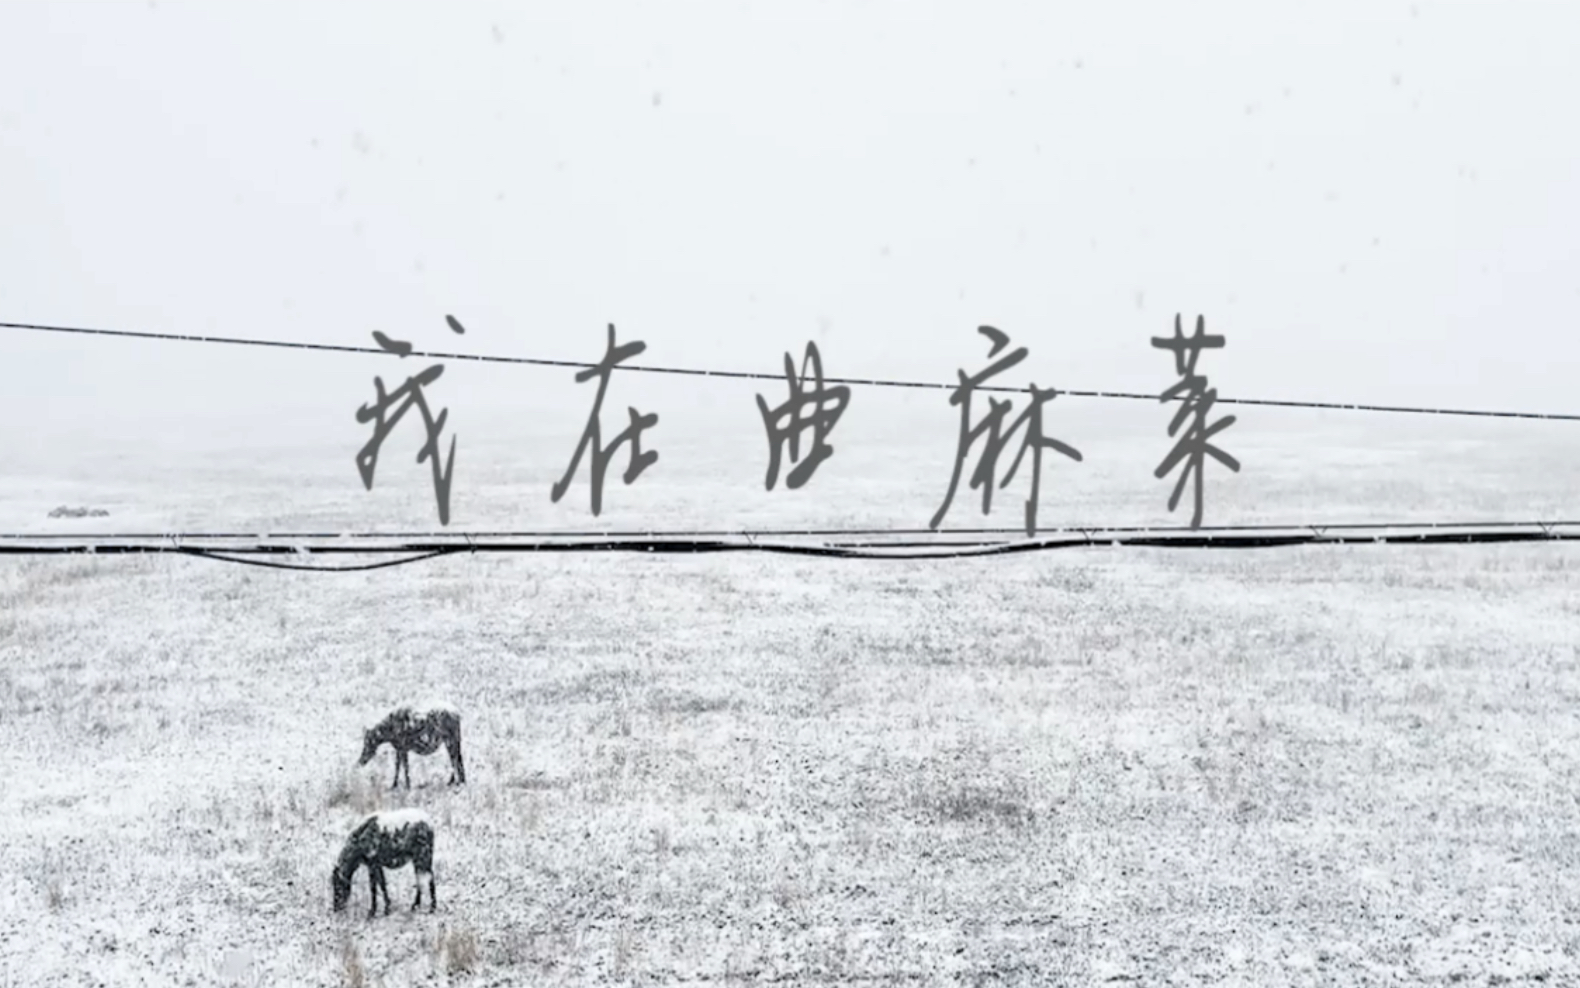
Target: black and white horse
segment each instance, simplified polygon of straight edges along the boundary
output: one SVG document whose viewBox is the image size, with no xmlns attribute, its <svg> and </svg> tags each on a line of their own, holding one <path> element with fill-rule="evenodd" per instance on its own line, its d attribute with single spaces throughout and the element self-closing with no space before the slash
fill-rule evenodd
<svg viewBox="0 0 1580 988">
<path fill-rule="evenodd" d="M 389 744 L 395 751 L 395 778 L 391 788 L 397 788 L 404 768 L 407 790 L 411 786 L 409 760 L 409 754 L 413 752 L 425 756 L 433 754 L 442 746 L 447 750 L 452 768 L 449 784 L 465 784 L 465 776 L 461 739 L 461 721 L 459 713 L 447 706 L 434 705 L 423 708 L 404 706 L 394 710 L 375 726 L 365 731 L 363 751 L 357 763 L 359 767 L 367 764 L 384 744 Z"/>
<path fill-rule="evenodd" d="M 409 808 L 370 814 L 351 831 L 331 875 L 332 905 L 335 912 L 342 911 L 348 902 L 355 873 L 362 866 L 367 866 L 371 903 L 369 919 L 377 915 L 379 892 L 383 892 L 386 916 L 390 910 L 390 900 L 384 873 L 385 869 L 399 869 L 410 863 L 415 871 L 417 893 L 412 909 L 420 907 L 423 896 L 423 880 L 426 875 L 429 894 L 430 913 L 436 910 L 436 890 L 433 873 L 434 830 L 426 814 L 420 809 Z"/>
</svg>

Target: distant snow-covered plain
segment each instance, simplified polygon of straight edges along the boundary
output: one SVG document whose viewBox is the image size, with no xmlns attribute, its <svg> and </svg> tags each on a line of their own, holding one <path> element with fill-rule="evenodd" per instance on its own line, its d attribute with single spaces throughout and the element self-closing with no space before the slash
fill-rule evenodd
<svg viewBox="0 0 1580 988">
<path fill-rule="evenodd" d="M 1543 545 L 1305 548 L 1228 551 L 1083 549 L 960 562 L 822 561 L 748 554 L 656 558 L 625 554 L 455 557 L 367 573 L 294 573 L 174 557 L 0 559 L 0 807 L 9 823 L 0 854 L 0 983 L 142 985 L 1095 983 L 1252 985 L 1572 983 L 1580 977 L 1576 931 L 1580 548 Z M 549 503 L 587 413 L 579 401 L 557 419 L 471 418 L 450 400 L 458 445 L 451 529 L 925 526 L 947 484 L 957 414 L 940 394 L 857 394 L 830 459 L 801 492 L 762 490 L 767 449 L 748 387 L 717 384 L 717 406 L 664 419 L 648 441 L 661 460 L 629 488 L 615 459 L 598 520 L 587 509 L 586 465 L 561 503 Z M 392 436 L 371 493 L 356 476 L 355 396 L 321 435 L 89 435 L 73 446 L 19 442 L 0 492 L 0 531 L 80 532 L 438 530 L 414 421 Z M 1558 519 L 1580 514 L 1573 426 L 1224 408 L 1243 418 L 1222 440 L 1245 464 L 1240 476 L 1209 466 L 1207 523 Z M 1043 525 L 1183 524 L 1152 470 L 1168 451 L 1164 408 L 1059 398 L 1048 422 L 1087 459 L 1045 458 Z M 438 913 L 411 913 L 411 869 L 388 874 L 394 913 L 368 921 L 365 872 L 344 914 L 330 912 L 329 872 L 349 826 L 369 810 L 421 806 L 435 819 Z M 396 702 L 442 695 L 462 710 L 468 786 L 448 789 L 444 752 L 412 761 L 413 789 L 390 792 L 391 752 L 358 771 L 361 734 Z M 986 518 L 964 480 L 946 526 L 1016 525 L 1026 489 L 1025 465 Z M 605 436 L 624 424 L 628 396 L 610 395 Z M 61 504 L 104 508 L 108 517 L 48 518 Z"/>
</svg>

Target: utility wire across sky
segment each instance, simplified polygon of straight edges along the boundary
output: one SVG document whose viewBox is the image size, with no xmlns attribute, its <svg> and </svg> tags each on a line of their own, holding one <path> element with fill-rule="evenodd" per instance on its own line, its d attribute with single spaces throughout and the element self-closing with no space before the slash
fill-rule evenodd
<svg viewBox="0 0 1580 988">
<path fill-rule="evenodd" d="M 91 328 L 0 321 L 0 328 L 51 333 L 266 347 L 301 350 L 394 356 L 390 351 L 376 347 Z M 1580 421 L 1580 414 L 1514 411 L 1224 397 L 1217 396 L 1214 404 L 1316 409 L 1537 420 Z M 593 363 L 552 359 L 430 351 L 410 349 L 403 355 L 441 360 L 468 361 L 565 368 L 581 370 L 596 367 Z M 614 370 L 723 379 L 783 381 L 783 374 L 661 366 L 619 364 Z M 943 390 L 954 390 L 958 384 L 876 378 L 824 377 L 824 384 Z M 1070 389 L 1059 388 L 1059 396 L 1160 402 L 1158 393 Z M 1024 388 L 986 384 L 975 387 L 976 391 L 1021 394 Z M 1183 395 L 1169 400 L 1184 400 Z"/>
</svg>

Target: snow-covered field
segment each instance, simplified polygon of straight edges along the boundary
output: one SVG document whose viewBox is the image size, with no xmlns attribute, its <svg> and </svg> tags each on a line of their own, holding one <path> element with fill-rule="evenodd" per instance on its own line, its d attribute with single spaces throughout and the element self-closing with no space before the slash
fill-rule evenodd
<svg viewBox="0 0 1580 988">
<path fill-rule="evenodd" d="M 361 574 L 292 573 L 170 557 L 0 559 L 0 807 L 8 821 L 0 861 L 0 984 L 216 985 L 851 983 L 1331 985 L 1580 983 L 1576 817 L 1580 635 L 1580 549 L 1559 545 L 1200 550 L 1079 550 L 972 561 L 840 562 L 751 555 L 459 557 Z M 925 524 L 947 481 L 954 413 L 934 394 L 839 427 L 835 456 L 803 493 L 761 491 L 765 446 L 748 399 L 726 428 L 673 429 L 658 466 L 627 489 L 612 466 L 603 519 L 587 514 L 585 472 L 560 506 L 547 502 L 586 413 L 470 441 L 460 409 L 454 528 Z M 1564 424 L 1412 423 L 1245 412 L 1225 443 L 1247 466 L 1209 482 L 1208 522 L 1572 517 L 1580 462 Z M 354 427 L 309 448 L 160 451 L 126 440 L 69 461 L 29 446 L 13 461 L 0 502 L 0 531 L 437 529 L 415 435 L 402 426 L 369 494 L 356 477 Z M 1164 413 L 1148 407 L 1098 436 L 1072 400 L 1059 420 L 1088 463 L 1048 458 L 1043 523 L 1178 524 L 1151 469 L 1167 450 Z M 436 822 L 437 914 L 411 913 L 412 871 L 388 873 L 394 913 L 370 922 L 365 872 L 344 914 L 330 912 L 329 869 L 358 815 L 392 806 L 423 806 Z M 362 732 L 398 701 L 445 697 L 462 710 L 469 785 L 451 790 L 444 753 L 412 760 L 413 790 L 390 793 L 391 752 L 356 770 Z M 1025 488 L 1020 479 L 996 496 L 992 524 L 1015 524 Z M 975 493 L 963 486 L 947 524 L 980 524 Z M 48 519 L 58 505 L 101 507 L 108 518 Z M 555 444 L 528 463 L 526 430 Z"/>
</svg>

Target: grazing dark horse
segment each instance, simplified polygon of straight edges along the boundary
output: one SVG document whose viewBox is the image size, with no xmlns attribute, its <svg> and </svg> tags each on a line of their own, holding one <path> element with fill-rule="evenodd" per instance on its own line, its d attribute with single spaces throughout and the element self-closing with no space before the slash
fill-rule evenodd
<svg viewBox="0 0 1580 988">
<path fill-rule="evenodd" d="M 368 918 L 377 916 L 379 892 L 383 892 L 386 916 L 390 910 L 390 900 L 384 873 L 385 869 L 399 869 L 410 863 L 414 866 L 417 895 L 412 907 L 415 911 L 422 902 L 423 880 L 426 875 L 429 894 L 430 912 L 436 911 L 436 892 L 433 874 L 434 831 L 425 813 L 420 809 L 408 808 L 371 814 L 362 820 L 350 834 L 340 854 L 331 876 L 333 910 L 340 913 L 350 898 L 352 880 L 358 868 L 366 864 L 372 903 Z"/>
<path fill-rule="evenodd" d="M 441 706 L 418 708 L 404 706 L 394 710 L 379 723 L 365 732 L 363 751 L 357 763 L 359 767 L 367 764 L 383 744 L 389 743 L 395 752 L 395 778 L 391 788 L 397 788 L 404 768 L 407 790 L 411 787 L 409 760 L 409 752 L 425 756 L 433 754 L 442 745 L 446 748 L 453 770 L 448 784 L 464 784 L 466 780 L 462 755 L 460 715 L 455 710 Z"/>
</svg>

